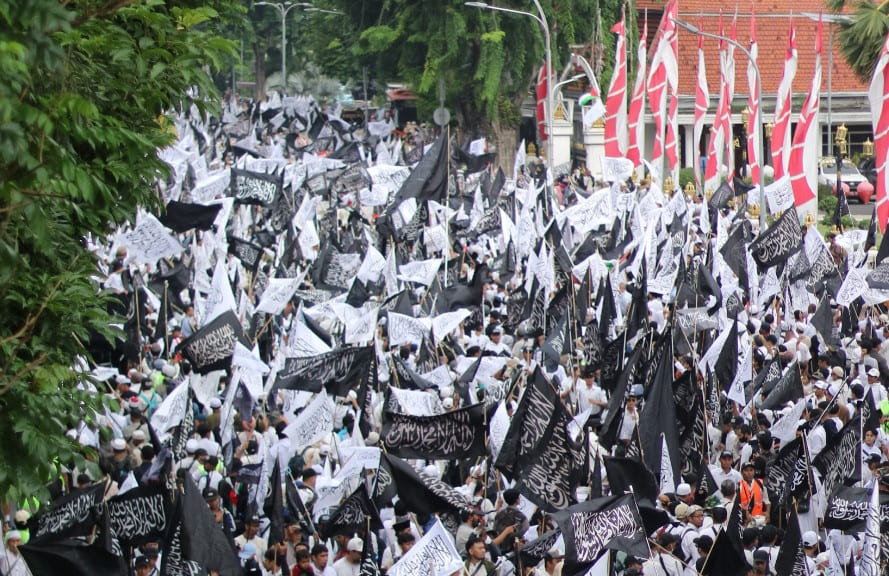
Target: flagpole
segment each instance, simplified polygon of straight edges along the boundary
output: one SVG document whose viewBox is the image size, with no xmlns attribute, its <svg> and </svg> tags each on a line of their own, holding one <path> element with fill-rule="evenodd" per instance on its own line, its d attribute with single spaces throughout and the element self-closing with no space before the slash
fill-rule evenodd
<svg viewBox="0 0 889 576">
<path fill-rule="evenodd" d="M 446 202 L 444 212 L 446 238 L 450 238 L 449 227 L 449 220 L 448 215 L 450 196 L 450 157 L 451 159 L 450 142 L 449 125 L 445 126 L 447 138 L 446 144 L 447 146 L 446 181 Z M 447 288 L 448 262 L 451 249 L 451 245 L 449 241 L 443 251 L 444 261 L 444 288 Z"/>
</svg>

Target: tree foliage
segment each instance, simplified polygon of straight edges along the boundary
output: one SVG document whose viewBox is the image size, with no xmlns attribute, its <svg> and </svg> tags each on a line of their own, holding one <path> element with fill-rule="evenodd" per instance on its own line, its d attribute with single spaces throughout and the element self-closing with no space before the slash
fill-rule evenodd
<svg viewBox="0 0 889 576">
<path fill-rule="evenodd" d="M 0 1 L 0 171 L 0 325 L 0 496 L 18 499 L 30 495 L 46 495 L 43 486 L 58 465 L 83 467 L 94 455 L 66 437 L 64 432 L 102 411 L 102 396 L 85 392 L 84 377 L 70 370 L 91 336 L 113 337 L 116 333 L 105 302 L 90 277 L 96 275 L 96 261 L 82 241 L 88 235 L 104 235 L 135 215 L 136 206 L 156 203 L 153 183 L 168 170 L 155 153 L 170 142 L 172 136 L 158 115 L 194 106 L 203 111 L 215 96 L 208 69 L 220 67 L 234 53 L 232 45 L 214 33 L 219 12 L 231 13 L 237 5 L 222 0 L 196 1 L 30 0 L 26 2 Z"/>
<path fill-rule="evenodd" d="M 335 0 L 327 3 L 345 14 L 333 23 L 340 30 L 328 30 L 341 53 L 350 54 L 357 68 L 367 66 L 379 83 L 394 82 L 407 83 L 418 95 L 420 113 L 429 115 L 439 104 L 439 82 L 444 83 L 446 104 L 456 110 L 467 126 L 484 128 L 489 122 L 505 121 L 514 125 L 518 120 L 517 107 L 528 91 L 543 60 L 544 44 L 540 26 L 530 18 L 467 7 L 462 0 L 432 0 L 421 2 L 406 0 Z M 596 5 L 595 0 L 571 0 L 556 2 L 543 0 L 541 4 L 552 28 L 554 68 L 558 71 L 570 55 L 569 45 L 590 43 Z M 533 3 L 516 1 L 497 3 L 518 10 L 536 13 Z M 318 61 L 318 66 L 325 67 L 325 61 Z"/>
<path fill-rule="evenodd" d="M 854 15 L 850 21 L 840 23 L 841 30 L 838 36 L 841 52 L 848 63 L 859 78 L 869 83 L 889 30 L 889 2 L 884 1 L 877 4 L 869 0 L 859 0 L 854 3 Z M 838 12 L 844 9 L 847 4 L 847 0 L 828 0 L 828 7 L 832 10 Z"/>
</svg>

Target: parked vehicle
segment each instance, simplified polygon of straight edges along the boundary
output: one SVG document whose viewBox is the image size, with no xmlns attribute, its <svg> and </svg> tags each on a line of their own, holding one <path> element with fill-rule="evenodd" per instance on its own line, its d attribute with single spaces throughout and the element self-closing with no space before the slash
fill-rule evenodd
<svg viewBox="0 0 889 576">
<path fill-rule="evenodd" d="M 854 199 L 866 204 L 871 198 L 858 195 L 858 184 L 868 181 L 851 161 L 843 161 L 841 168 L 841 176 L 842 182 L 848 186 L 847 199 L 850 201 Z M 819 163 L 819 169 L 818 178 L 819 184 L 829 186 L 836 195 L 837 169 L 836 160 L 832 157 L 824 157 Z"/>
</svg>

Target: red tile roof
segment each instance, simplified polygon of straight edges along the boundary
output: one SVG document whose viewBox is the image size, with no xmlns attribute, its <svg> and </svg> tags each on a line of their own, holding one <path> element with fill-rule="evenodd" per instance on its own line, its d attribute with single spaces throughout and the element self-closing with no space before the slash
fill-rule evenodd
<svg viewBox="0 0 889 576">
<path fill-rule="evenodd" d="M 755 3 L 758 52 L 757 62 L 761 74 L 763 94 L 775 95 L 782 76 L 791 14 L 796 28 L 798 55 L 798 67 L 793 86 L 793 93 L 800 94 L 809 92 L 815 64 L 814 46 L 817 23 L 800 14 L 804 12 L 816 14 L 823 9 L 820 0 L 763 0 Z M 719 10 L 722 10 L 725 34 L 730 36 L 732 19 L 737 8 L 737 41 L 747 48 L 750 44 L 750 3 L 733 1 L 717 2 L 702 0 L 680 0 L 678 17 L 709 33 L 719 33 Z M 697 49 L 698 37 L 680 27 L 679 44 L 680 95 L 694 95 L 696 85 Z M 839 25 L 833 24 L 834 32 L 831 88 L 835 92 L 866 92 L 867 84 L 856 77 L 840 53 L 838 39 Z M 706 37 L 704 44 L 706 71 L 712 106 L 718 97 L 719 82 L 718 41 Z M 735 96 L 747 94 L 747 58 L 741 51 L 735 50 Z M 829 36 L 831 25 L 825 22 L 823 26 L 822 91 L 828 91 Z M 659 17 L 663 9 L 663 0 L 639 0 L 640 26 L 643 9 L 649 8 L 649 18 Z"/>
</svg>

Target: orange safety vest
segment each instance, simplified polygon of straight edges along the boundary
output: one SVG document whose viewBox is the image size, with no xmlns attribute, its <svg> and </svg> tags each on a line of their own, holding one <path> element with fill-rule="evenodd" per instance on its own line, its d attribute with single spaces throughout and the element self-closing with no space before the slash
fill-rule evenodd
<svg viewBox="0 0 889 576">
<path fill-rule="evenodd" d="M 758 516 L 763 514 L 762 485 L 758 479 L 753 479 L 752 487 L 742 480 L 740 484 L 741 491 L 740 496 L 740 503 L 743 509 L 747 510 L 752 516 Z"/>
</svg>

